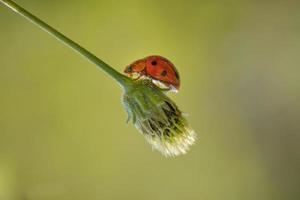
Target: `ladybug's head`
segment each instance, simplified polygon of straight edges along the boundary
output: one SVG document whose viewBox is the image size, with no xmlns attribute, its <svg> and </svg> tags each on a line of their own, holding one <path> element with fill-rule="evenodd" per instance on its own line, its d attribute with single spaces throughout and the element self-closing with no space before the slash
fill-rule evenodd
<svg viewBox="0 0 300 200">
<path fill-rule="evenodd" d="M 140 75 L 141 73 L 142 75 L 145 70 L 146 64 L 144 60 L 138 60 L 134 62 L 125 68 L 124 73 L 125 73 L 131 76 L 135 73 Z"/>
<path fill-rule="evenodd" d="M 124 73 L 129 74 L 133 73 L 133 69 L 132 65 L 130 65 L 126 67 L 124 71 Z"/>
</svg>

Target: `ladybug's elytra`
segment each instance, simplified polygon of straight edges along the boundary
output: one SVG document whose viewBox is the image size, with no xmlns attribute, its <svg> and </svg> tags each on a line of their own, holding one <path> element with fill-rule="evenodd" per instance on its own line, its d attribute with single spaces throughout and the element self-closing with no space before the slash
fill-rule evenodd
<svg viewBox="0 0 300 200">
<path fill-rule="evenodd" d="M 131 76 L 135 73 L 138 74 L 138 78 L 142 77 L 140 76 L 145 76 L 151 79 L 158 81 L 166 86 L 170 90 L 177 92 L 179 90 L 180 84 L 180 78 L 177 70 L 173 64 L 167 59 L 161 56 L 153 55 L 155 56 L 149 56 L 145 58 L 137 60 L 125 68 L 124 72 L 130 76 Z"/>
</svg>

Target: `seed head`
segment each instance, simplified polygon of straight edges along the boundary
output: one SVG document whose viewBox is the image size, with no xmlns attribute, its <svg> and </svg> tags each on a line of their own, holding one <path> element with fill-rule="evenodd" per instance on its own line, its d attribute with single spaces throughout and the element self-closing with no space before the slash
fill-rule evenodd
<svg viewBox="0 0 300 200">
<path fill-rule="evenodd" d="M 159 151 L 166 156 L 175 156 L 186 153 L 191 145 L 195 142 L 196 136 L 195 132 L 189 125 L 185 118 L 174 102 L 163 93 L 164 92 L 148 79 L 135 81 L 134 85 L 124 92 L 123 102 L 128 115 L 128 121 L 131 121 L 135 126 L 145 137 L 147 141 L 151 144 L 153 148 Z"/>
</svg>

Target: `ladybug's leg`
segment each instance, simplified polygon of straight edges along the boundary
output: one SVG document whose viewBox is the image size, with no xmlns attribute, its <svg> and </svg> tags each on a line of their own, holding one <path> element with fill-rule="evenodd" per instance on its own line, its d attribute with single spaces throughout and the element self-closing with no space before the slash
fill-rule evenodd
<svg viewBox="0 0 300 200">
<path fill-rule="evenodd" d="M 145 71 L 141 71 L 143 72 L 140 72 L 137 78 L 136 78 L 132 80 L 136 80 L 135 81 L 140 79 L 142 76 L 146 75 Z"/>
<path fill-rule="evenodd" d="M 141 73 L 138 77 L 133 79 L 134 81 L 138 80 L 142 77 Z"/>
</svg>

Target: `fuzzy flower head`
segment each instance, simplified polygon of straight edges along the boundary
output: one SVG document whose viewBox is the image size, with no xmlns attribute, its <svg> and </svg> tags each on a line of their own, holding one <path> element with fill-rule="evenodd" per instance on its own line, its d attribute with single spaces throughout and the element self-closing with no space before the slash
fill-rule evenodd
<svg viewBox="0 0 300 200">
<path fill-rule="evenodd" d="M 123 97 L 123 102 L 128 115 L 128 121 L 131 121 L 135 126 L 145 137 L 147 141 L 151 144 L 153 148 L 159 151 L 166 156 L 175 156 L 186 153 L 191 145 L 195 142 L 196 135 L 193 129 L 189 126 L 187 121 L 179 110 L 174 102 L 163 93 L 164 92 L 148 79 L 142 79 L 144 80 L 135 81 L 135 84 L 129 89 L 125 93 Z"/>
</svg>

